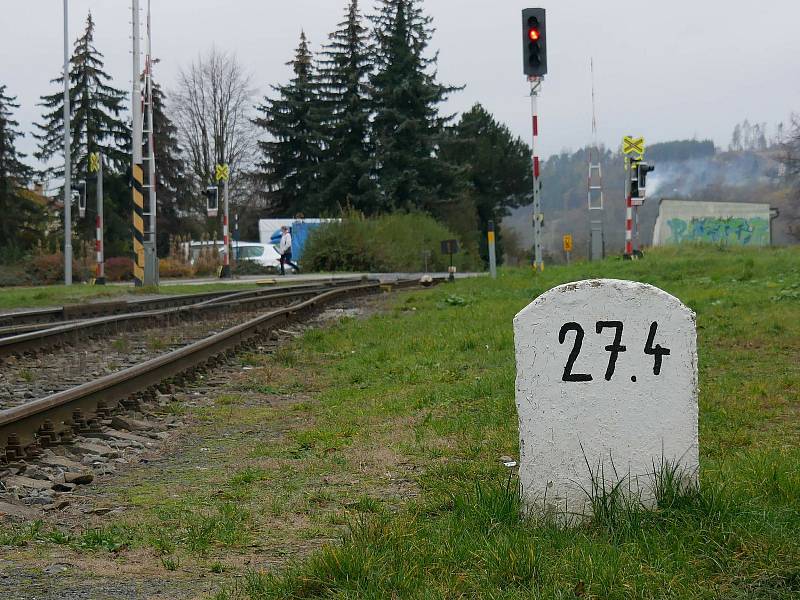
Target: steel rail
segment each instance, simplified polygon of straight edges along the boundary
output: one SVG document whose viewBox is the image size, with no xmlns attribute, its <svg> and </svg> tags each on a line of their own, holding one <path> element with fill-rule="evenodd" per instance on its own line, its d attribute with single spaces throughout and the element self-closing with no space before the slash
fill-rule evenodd
<svg viewBox="0 0 800 600">
<path fill-rule="evenodd" d="M 84 415 L 90 420 L 95 419 L 97 414 L 112 409 L 121 402 L 152 389 L 170 378 L 190 377 L 200 369 L 214 365 L 221 355 L 225 355 L 247 346 L 253 346 L 255 342 L 279 326 L 296 319 L 333 300 L 388 289 L 417 285 L 417 281 L 400 281 L 392 284 L 373 282 L 355 286 L 341 287 L 321 293 L 299 303 L 273 311 L 181 348 L 79 386 L 0 412 L 0 449 L 5 445 L 7 458 L 13 459 L 36 449 L 38 443 L 55 443 L 68 440 L 76 424 Z"/>
<path fill-rule="evenodd" d="M 232 291 L 217 291 L 186 294 L 169 295 L 153 298 L 123 301 L 125 300 L 68 305 L 62 307 L 35 309 L 24 311 L 0 313 L 0 328 L 28 325 L 57 323 L 61 321 L 71 321 L 132 312 L 140 312 L 189 305 L 221 299 L 242 292 Z M 344 285 L 351 284 L 359 279 L 321 280 L 272 288 L 286 290 L 312 286 L 329 285 Z"/>
</svg>

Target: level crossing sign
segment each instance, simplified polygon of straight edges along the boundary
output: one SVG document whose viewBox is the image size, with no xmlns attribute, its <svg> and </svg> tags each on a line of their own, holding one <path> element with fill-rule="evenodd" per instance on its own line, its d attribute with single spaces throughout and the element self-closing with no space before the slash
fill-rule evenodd
<svg viewBox="0 0 800 600">
<path fill-rule="evenodd" d="M 640 158 L 644 156 L 645 150 L 645 141 L 643 137 L 639 137 L 625 136 L 623 139 L 623 153 L 628 156 L 633 155 L 638 155 Z"/>
<path fill-rule="evenodd" d="M 217 181 L 228 181 L 230 173 L 229 170 L 229 166 L 226 164 L 216 164 L 215 176 Z"/>
<path fill-rule="evenodd" d="M 89 172 L 94 173 L 98 172 L 100 168 L 100 154 L 97 152 L 89 154 Z"/>
</svg>

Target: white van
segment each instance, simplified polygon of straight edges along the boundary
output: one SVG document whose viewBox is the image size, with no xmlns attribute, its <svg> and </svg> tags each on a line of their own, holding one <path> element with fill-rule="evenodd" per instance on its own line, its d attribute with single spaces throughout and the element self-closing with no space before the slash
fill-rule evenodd
<svg viewBox="0 0 800 600">
<path fill-rule="evenodd" d="M 236 261 L 248 261 L 253 262 L 263 267 L 280 269 L 280 255 L 274 245 L 249 242 L 232 242 L 232 253 Z"/>
<path fill-rule="evenodd" d="M 232 255 L 236 261 L 246 261 L 255 263 L 265 268 L 279 270 L 280 268 L 280 255 L 275 245 L 252 242 L 241 242 L 232 241 L 231 244 Z M 189 253 L 188 260 L 193 264 L 203 249 L 209 249 L 215 244 L 212 242 L 192 242 L 188 248 L 184 248 L 184 251 Z M 216 245 L 217 251 L 221 257 L 225 252 L 222 241 L 217 241 Z"/>
</svg>

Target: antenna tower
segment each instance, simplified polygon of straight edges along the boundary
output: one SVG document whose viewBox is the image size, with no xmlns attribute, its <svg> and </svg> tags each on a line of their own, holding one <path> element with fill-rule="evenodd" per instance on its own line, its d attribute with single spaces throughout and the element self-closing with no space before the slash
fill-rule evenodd
<svg viewBox="0 0 800 600">
<path fill-rule="evenodd" d="M 592 111 L 592 141 L 588 154 L 589 171 L 587 183 L 588 206 L 590 218 L 590 254 L 591 260 L 601 260 L 604 256 L 603 220 L 604 198 L 602 179 L 601 155 L 598 140 L 596 106 L 593 59 L 590 58 Z"/>
<path fill-rule="evenodd" d="M 144 80 L 143 109 L 145 120 L 143 131 L 144 136 L 146 136 L 143 151 L 143 162 L 147 164 L 147 184 L 142 187 L 148 191 L 149 209 L 144 213 L 149 219 L 149 241 L 152 246 L 152 255 L 150 259 L 153 265 L 157 264 L 156 217 L 156 169 L 154 141 L 153 102 L 153 90 L 152 71 L 153 67 L 152 50 L 151 11 L 150 0 L 147 1 L 146 36 L 146 50 Z M 158 282 L 158 270 L 154 265 L 152 272 L 156 282 Z"/>
</svg>

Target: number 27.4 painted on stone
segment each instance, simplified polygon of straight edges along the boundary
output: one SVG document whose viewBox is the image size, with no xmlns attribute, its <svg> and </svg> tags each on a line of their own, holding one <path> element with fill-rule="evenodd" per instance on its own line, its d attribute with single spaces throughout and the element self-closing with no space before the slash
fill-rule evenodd
<svg viewBox="0 0 800 600">
<path fill-rule="evenodd" d="M 563 325 L 559 333 L 559 343 L 564 344 L 568 332 L 575 331 L 575 339 L 562 376 L 562 381 L 571 382 L 582 382 L 593 381 L 592 374 L 573 373 L 572 370 L 580 354 L 585 334 L 584 329 L 577 323 L 571 322 Z M 609 360 L 605 375 L 605 380 L 610 381 L 614 374 L 619 354 L 627 351 L 627 346 L 621 344 L 624 325 L 621 321 L 597 321 L 596 326 L 596 333 L 600 334 L 606 329 L 614 329 L 614 341 L 604 348 L 610 353 Z M 659 343 L 653 346 L 658 326 L 657 322 L 651 322 L 648 337 L 644 347 L 644 354 L 654 356 L 653 375 L 660 375 L 664 356 L 670 355 L 670 349 L 662 347 Z"/>
</svg>

